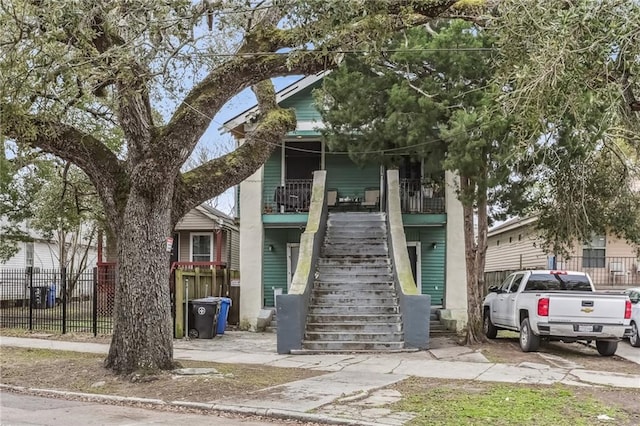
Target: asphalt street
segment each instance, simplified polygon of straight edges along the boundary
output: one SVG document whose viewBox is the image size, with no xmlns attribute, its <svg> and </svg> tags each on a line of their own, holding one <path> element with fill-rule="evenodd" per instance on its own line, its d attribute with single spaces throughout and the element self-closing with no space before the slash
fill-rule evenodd
<svg viewBox="0 0 640 426">
<path fill-rule="evenodd" d="M 206 425 L 243 426 L 272 426 L 276 423 L 250 419 L 235 418 L 210 414 L 203 415 L 190 413 L 172 412 L 115 405 L 107 405 L 98 403 L 39 397 L 8 392 L 1 392 L 0 397 L 0 425 L 76 426 L 105 425 L 187 425 L 191 426 Z"/>
</svg>

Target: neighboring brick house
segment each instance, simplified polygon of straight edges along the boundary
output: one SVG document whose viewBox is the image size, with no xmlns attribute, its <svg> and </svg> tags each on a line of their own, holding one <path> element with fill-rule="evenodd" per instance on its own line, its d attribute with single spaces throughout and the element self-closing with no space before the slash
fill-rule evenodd
<svg viewBox="0 0 640 426">
<path fill-rule="evenodd" d="M 636 247 L 613 235 L 595 235 L 590 242 L 575 244 L 569 256 L 565 257 L 557 256 L 544 250 L 541 238 L 535 228 L 537 217 L 514 218 L 489 230 L 487 255 L 485 269 L 488 284 L 494 284 L 507 272 L 520 269 L 562 269 L 583 271 L 589 273 L 597 287 L 625 287 L 640 284 L 640 258 Z"/>
</svg>

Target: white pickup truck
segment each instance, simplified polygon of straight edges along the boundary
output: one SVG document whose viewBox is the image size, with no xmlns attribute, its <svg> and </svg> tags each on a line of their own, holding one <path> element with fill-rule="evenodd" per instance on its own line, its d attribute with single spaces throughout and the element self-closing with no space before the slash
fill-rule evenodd
<svg viewBox="0 0 640 426">
<path fill-rule="evenodd" d="M 619 339 L 630 335 L 631 302 L 626 294 L 596 292 L 589 276 L 581 272 L 544 270 L 517 271 L 509 276 L 500 286 L 491 287 L 483 303 L 483 326 L 485 335 L 489 338 L 496 338 L 498 330 L 502 329 L 520 332 L 520 346 L 523 352 L 537 351 L 541 339 L 571 342 L 578 340 L 595 341 L 598 352 L 604 356 L 611 356 L 616 352 Z"/>
</svg>

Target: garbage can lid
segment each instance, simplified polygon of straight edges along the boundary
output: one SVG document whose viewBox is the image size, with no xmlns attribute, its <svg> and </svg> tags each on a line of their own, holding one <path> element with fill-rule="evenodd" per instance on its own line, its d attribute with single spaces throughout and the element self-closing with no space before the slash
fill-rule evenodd
<svg viewBox="0 0 640 426">
<path fill-rule="evenodd" d="M 217 297 L 204 297 L 206 298 L 192 299 L 191 302 L 207 304 L 220 304 L 221 300 L 221 298 Z"/>
</svg>

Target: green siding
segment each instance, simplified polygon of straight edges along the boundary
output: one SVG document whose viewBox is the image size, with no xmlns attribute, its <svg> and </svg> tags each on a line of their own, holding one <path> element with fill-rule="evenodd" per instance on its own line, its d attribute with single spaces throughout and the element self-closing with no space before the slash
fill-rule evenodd
<svg viewBox="0 0 640 426">
<path fill-rule="evenodd" d="M 361 168 L 355 164 L 345 155 L 340 155 L 327 153 L 325 157 L 325 166 L 327 173 L 326 188 L 337 188 L 340 197 L 363 197 L 365 189 L 371 187 L 380 188 L 380 166 L 376 164 L 367 165 Z"/>
<path fill-rule="evenodd" d="M 282 158 L 281 148 L 277 148 L 269 158 L 264 166 L 263 183 L 263 204 L 272 204 L 274 200 L 274 195 L 276 187 L 281 185 L 281 175 L 282 169 L 281 156 Z"/>
<path fill-rule="evenodd" d="M 405 233 L 407 242 L 420 242 L 421 258 L 421 280 L 422 294 L 427 294 L 431 295 L 432 301 L 432 305 L 443 305 L 445 286 L 445 279 L 446 227 L 412 228 L 405 228 Z M 433 243 L 437 245 L 433 249 Z"/>
<path fill-rule="evenodd" d="M 265 229 L 265 235 L 263 251 L 263 288 L 264 306 L 274 306 L 273 288 L 281 288 L 286 295 L 287 290 L 287 252 L 286 247 L 287 243 L 299 243 L 302 230 L 297 229 Z M 270 245 L 273 246 L 273 251 L 268 250 Z"/>
<path fill-rule="evenodd" d="M 280 102 L 280 106 L 284 108 L 295 108 L 296 117 L 298 121 L 312 121 L 323 122 L 320 114 L 315 106 L 312 92 L 315 88 L 320 86 L 323 82 L 319 81 L 317 83 L 304 89 L 298 93 Z"/>
</svg>

